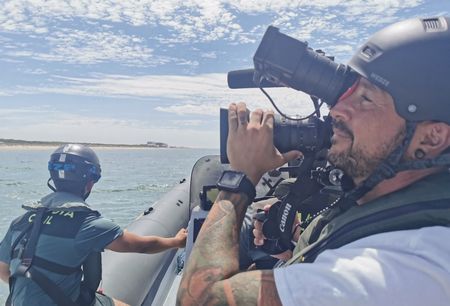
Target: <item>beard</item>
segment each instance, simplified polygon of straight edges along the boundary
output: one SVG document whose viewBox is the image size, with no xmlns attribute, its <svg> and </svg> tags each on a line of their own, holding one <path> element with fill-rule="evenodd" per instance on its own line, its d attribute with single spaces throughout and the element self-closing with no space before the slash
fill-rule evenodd
<svg viewBox="0 0 450 306">
<path fill-rule="evenodd" d="M 397 131 L 394 137 L 379 145 L 376 151 L 370 152 L 363 146 L 355 146 L 353 133 L 344 123 L 336 121 L 335 123 L 333 120 L 333 126 L 341 132 L 347 135 L 351 143 L 345 150 L 334 152 L 332 149 L 337 140 L 332 140 L 332 146 L 328 153 L 327 159 L 332 164 L 342 170 L 354 180 L 359 180 L 366 179 L 376 168 L 404 139 L 406 132 L 406 127 L 404 126 Z"/>
</svg>

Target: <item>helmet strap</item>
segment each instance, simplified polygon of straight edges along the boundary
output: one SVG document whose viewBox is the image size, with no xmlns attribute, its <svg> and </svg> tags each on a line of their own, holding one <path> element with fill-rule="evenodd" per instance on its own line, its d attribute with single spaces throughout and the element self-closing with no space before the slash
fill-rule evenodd
<svg viewBox="0 0 450 306">
<path fill-rule="evenodd" d="M 89 196 L 91 192 L 92 191 L 88 191 L 82 198 L 84 199 L 82 200 L 86 200 Z"/>
<path fill-rule="evenodd" d="M 434 158 L 430 159 L 415 160 L 402 163 L 402 164 L 398 165 L 398 171 L 400 171 L 422 169 L 437 167 L 446 167 L 450 169 L 450 153 L 444 153 Z"/>
<path fill-rule="evenodd" d="M 416 129 L 417 123 L 409 121 L 406 121 L 406 134 L 401 144 L 398 145 L 388 156 L 369 176 L 363 183 L 345 194 L 344 197 L 345 201 L 340 201 L 339 206 L 345 210 L 352 206 L 356 205 L 356 201 L 362 197 L 382 181 L 393 177 L 400 171 L 399 164 L 410 143 Z"/>
<path fill-rule="evenodd" d="M 56 192 L 57 191 L 55 187 L 49 183 L 52 181 L 52 178 L 49 178 L 47 182 L 47 186 L 53 191 Z"/>
</svg>

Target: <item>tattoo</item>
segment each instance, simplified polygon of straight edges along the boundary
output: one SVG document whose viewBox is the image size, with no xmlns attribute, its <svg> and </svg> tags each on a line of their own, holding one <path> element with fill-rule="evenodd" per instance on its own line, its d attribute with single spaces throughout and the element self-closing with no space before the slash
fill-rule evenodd
<svg viewBox="0 0 450 306">
<path fill-rule="evenodd" d="M 274 279 L 274 276 L 272 271 L 262 271 L 261 283 L 261 287 L 258 302 L 258 304 L 265 305 L 281 305 L 281 303 L 276 287 Z"/>
<path fill-rule="evenodd" d="M 226 192 L 220 192 L 218 198 L 214 204 L 198 236 L 180 285 L 177 301 L 177 305 L 253 305 L 260 304 L 269 305 L 281 305 L 275 287 L 272 271 L 254 271 L 239 273 L 239 237 L 240 229 L 247 208 L 248 200 L 245 195 Z"/>
</svg>

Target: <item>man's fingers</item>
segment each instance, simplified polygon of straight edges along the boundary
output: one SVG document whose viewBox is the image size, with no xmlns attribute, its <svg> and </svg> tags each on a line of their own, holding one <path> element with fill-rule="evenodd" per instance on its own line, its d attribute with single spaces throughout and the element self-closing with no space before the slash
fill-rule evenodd
<svg viewBox="0 0 450 306">
<path fill-rule="evenodd" d="M 246 104 L 242 102 L 241 102 L 237 104 L 237 112 L 238 122 L 238 126 L 246 127 L 248 123 L 248 112 L 246 106 Z"/>
<path fill-rule="evenodd" d="M 265 238 L 264 237 L 262 234 L 262 233 L 255 229 L 253 229 L 253 234 L 255 238 L 254 239 L 254 244 L 258 246 L 263 245 L 264 243 Z"/>
<path fill-rule="evenodd" d="M 234 103 L 233 103 L 229 105 L 228 110 L 228 121 L 229 129 L 230 131 L 234 131 L 236 130 L 238 126 L 237 109 L 237 105 Z"/>
<path fill-rule="evenodd" d="M 261 232 L 262 232 L 263 222 L 259 221 L 254 219 L 254 223 L 253 221 L 254 225 L 253 223 L 255 229 Z"/>
<path fill-rule="evenodd" d="M 269 128 L 273 129 L 274 123 L 274 115 L 273 111 L 269 110 L 265 112 L 263 117 L 262 122 L 263 125 L 267 125 Z"/>
<path fill-rule="evenodd" d="M 263 116 L 263 111 L 261 109 L 257 109 L 253 111 L 250 116 L 250 123 L 256 124 L 259 125 L 261 124 Z"/>
<path fill-rule="evenodd" d="M 286 162 L 299 158 L 303 157 L 303 153 L 299 151 L 295 150 L 294 150 L 282 154 L 285 161 Z"/>
<path fill-rule="evenodd" d="M 255 238 L 254 239 L 254 244 L 259 246 L 264 244 L 265 236 L 264 236 L 262 231 L 263 223 L 258 221 L 254 221 L 254 227 L 253 231 L 252 231 Z"/>
</svg>

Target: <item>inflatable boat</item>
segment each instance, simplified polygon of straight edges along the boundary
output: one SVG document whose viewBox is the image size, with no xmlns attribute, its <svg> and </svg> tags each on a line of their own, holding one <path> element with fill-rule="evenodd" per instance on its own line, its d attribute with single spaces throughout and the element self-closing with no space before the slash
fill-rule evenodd
<svg viewBox="0 0 450 306">
<path fill-rule="evenodd" d="M 176 296 L 184 265 L 189 255 L 202 223 L 207 215 L 209 206 L 213 203 L 215 184 L 222 172 L 229 166 L 221 163 L 219 155 L 211 155 L 200 158 L 194 165 L 189 179 L 184 179 L 130 224 L 126 230 L 142 235 L 174 236 L 181 227 L 188 227 L 188 237 L 185 249 L 173 250 L 151 255 L 128 253 L 104 252 L 102 260 L 103 277 L 101 288 L 108 295 L 134 306 L 139 305 L 172 306 L 176 304 Z M 276 173 L 265 174 L 256 188 L 258 198 L 269 195 L 279 183 L 284 179 L 282 173 Z"/>
</svg>

